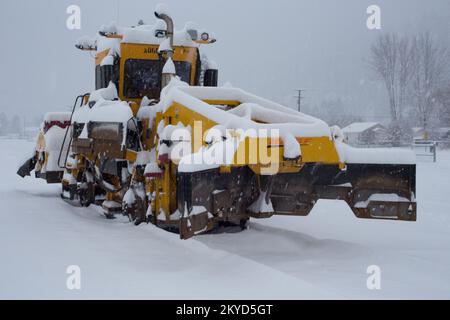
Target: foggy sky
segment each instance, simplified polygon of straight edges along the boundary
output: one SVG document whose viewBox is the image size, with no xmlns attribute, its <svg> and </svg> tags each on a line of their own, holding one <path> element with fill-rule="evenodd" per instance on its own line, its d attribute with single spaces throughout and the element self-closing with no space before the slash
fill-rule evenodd
<svg viewBox="0 0 450 320">
<path fill-rule="evenodd" d="M 216 33 L 219 40 L 215 45 L 200 48 L 220 66 L 220 83 L 229 82 L 233 85 L 285 104 L 294 104 L 294 88 L 307 89 L 305 104 L 314 105 L 329 97 L 340 97 L 357 114 L 382 115 L 388 109 L 382 85 L 375 81 L 368 71 L 365 63 L 371 43 L 380 33 L 392 31 L 410 33 L 428 30 L 435 36 L 449 40 L 450 34 L 450 0 L 304 0 L 300 1 L 288 0 L 267 1 L 255 0 L 167 0 L 177 28 L 182 28 L 187 21 L 195 21 L 198 25 Z M 0 0 L 0 30 L 2 43 L 0 53 L 0 111 L 31 117 L 40 115 L 45 112 L 67 110 L 77 95 L 91 91 L 94 85 L 94 60 L 92 54 L 77 50 L 73 47 L 77 39 L 84 35 L 95 36 L 101 25 L 118 20 L 120 25 L 135 25 L 141 18 L 147 23 L 154 23 L 153 10 L 161 0 L 28 0 Z M 382 12 L 382 31 L 369 31 L 366 26 L 366 8 L 372 4 L 380 5 Z M 80 5 L 82 12 L 82 29 L 74 31 L 66 29 L 67 14 L 65 9 L 72 4 Z"/>
</svg>

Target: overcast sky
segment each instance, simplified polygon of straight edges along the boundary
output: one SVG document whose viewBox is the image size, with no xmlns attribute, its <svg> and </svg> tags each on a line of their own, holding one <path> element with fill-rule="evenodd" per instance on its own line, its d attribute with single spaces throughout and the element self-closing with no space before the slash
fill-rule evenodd
<svg viewBox="0 0 450 320">
<path fill-rule="evenodd" d="M 450 0 L 285 0 L 269 1 L 253 0 L 167 0 L 177 28 L 182 28 L 188 20 L 217 33 L 219 41 L 203 50 L 220 65 L 220 83 L 229 82 L 233 85 L 285 104 L 293 103 L 294 88 L 307 89 L 305 102 L 313 106 L 328 97 L 340 97 L 357 113 L 379 115 L 387 111 L 383 88 L 368 74 L 364 60 L 367 56 L 371 42 L 381 33 L 394 31 L 405 33 L 429 30 L 438 38 L 450 40 Z M 144 0 L 0 0 L 0 30 L 2 43 L 0 53 L 0 111 L 31 117 L 50 111 L 66 110 L 78 94 L 91 91 L 94 85 L 94 60 L 91 54 L 76 50 L 73 45 L 79 37 L 86 35 L 95 36 L 100 25 L 119 20 L 119 25 L 134 25 L 141 19 L 148 23 L 154 22 L 153 10 L 160 1 Z M 382 12 L 382 31 L 369 31 L 366 26 L 367 7 L 373 4 L 380 5 Z M 81 30 L 71 31 L 66 28 L 67 7 L 72 4 L 79 5 L 82 11 Z"/>
</svg>

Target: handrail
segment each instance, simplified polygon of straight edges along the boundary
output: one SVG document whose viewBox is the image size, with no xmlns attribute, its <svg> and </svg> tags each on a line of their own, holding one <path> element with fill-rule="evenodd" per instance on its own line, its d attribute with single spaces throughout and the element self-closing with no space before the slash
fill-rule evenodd
<svg viewBox="0 0 450 320">
<path fill-rule="evenodd" d="M 61 169 L 67 169 L 67 161 L 69 153 L 70 146 L 72 142 L 73 136 L 71 136 L 67 152 L 65 157 L 64 166 L 61 166 L 61 159 L 64 148 L 66 141 L 68 133 L 72 126 L 72 121 L 75 110 L 78 103 L 79 99 L 81 99 L 80 107 L 82 106 L 84 98 L 88 96 L 89 96 L 88 92 L 87 94 L 77 96 L 77 97 L 74 104 L 70 119 L 70 125 L 67 127 L 61 147 L 58 159 L 58 167 Z"/>
</svg>

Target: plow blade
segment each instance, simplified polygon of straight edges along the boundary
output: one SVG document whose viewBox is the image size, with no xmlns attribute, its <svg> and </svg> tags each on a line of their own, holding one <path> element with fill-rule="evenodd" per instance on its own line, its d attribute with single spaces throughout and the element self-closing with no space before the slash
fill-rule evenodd
<svg viewBox="0 0 450 320">
<path fill-rule="evenodd" d="M 229 172 L 223 174 L 216 170 L 193 173 L 178 173 L 177 195 L 178 209 L 182 216 L 180 222 L 180 234 L 182 239 L 187 239 L 195 235 L 210 231 L 219 223 L 229 223 L 237 225 L 250 218 L 268 218 L 274 215 L 308 216 L 319 199 L 345 201 L 357 218 L 408 221 L 417 221 L 415 194 L 416 185 L 415 176 L 416 170 L 415 165 L 349 164 L 344 171 L 337 166 L 317 164 L 306 164 L 298 174 L 280 174 L 269 177 L 256 175 L 248 167 L 234 168 Z M 263 192 L 270 201 L 271 212 L 250 212 L 249 208 L 256 202 Z"/>
<path fill-rule="evenodd" d="M 214 219 L 210 217 L 208 212 L 204 211 L 204 212 L 193 214 L 186 215 L 180 219 L 180 228 L 179 230 L 181 239 L 185 240 L 191 238 L 196 235 L 206 233 L 214 229 Z"/>
<path fill-rule="evenodd" d="M 340 199 L 345 201 L 349 205 L 356 217 L 363 219 L 376 219 L 410 221 L 417 221 L 416 190 L 416 169 L 415 165 L 378 165 L 374 164 L 368 165 L 354 164 L 348 166 L 346 171 L 337 174 L 332 181 L 333 185 L 324 186 L 322 185 L 316 186 L 317 194 L 318 199 Z"/>
<path fill-rule="evenodd" d="M 31 172 L 35 169 L 36 163 L 36 157 L 34 156 L 26 161 L 18 170 L 17 173 L 20 177 L 24 178 L 27 176 L 31 176 Z"/>
</svg>

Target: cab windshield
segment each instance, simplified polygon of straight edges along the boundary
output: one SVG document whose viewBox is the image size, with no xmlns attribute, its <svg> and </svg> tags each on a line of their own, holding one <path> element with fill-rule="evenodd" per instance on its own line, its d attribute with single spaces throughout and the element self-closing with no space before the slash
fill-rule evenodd
<svg viewBox="0 0 450 320">
<path fill-rule="evenodd" d="M 128 59 L 125 63 L 124 78 L 124 90 L 123 95 L 128 98 L 133 99 L 140 99 L 146 96 L 150 98 L 158 98 L 161 90 L 161 75 L 163 66 L 163 62 L 159 60 Z M 191 65 L 189 62 L 179 61 L 174 61 L 177 74 L 184 82 L 191 83 Z"/>
</svg>

